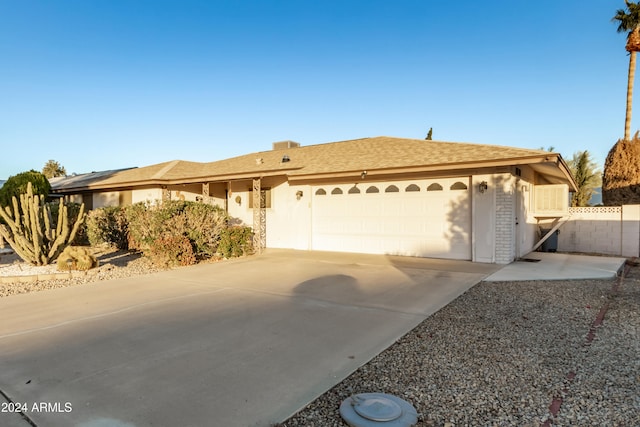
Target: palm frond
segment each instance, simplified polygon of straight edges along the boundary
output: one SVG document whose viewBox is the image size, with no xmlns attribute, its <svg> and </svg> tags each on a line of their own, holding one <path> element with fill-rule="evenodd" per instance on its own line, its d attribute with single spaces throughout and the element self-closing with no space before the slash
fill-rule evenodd
<svg viewBox="0 0 640 427">
<path fill-rule="evenodd" d="M 618 9 L 616 13 L 612 19 L 613 22 L 618 22 L 619 24 L 616 32 L 629 32 L 629 33 L 640 26 L 640 3 L 626 2 L 627 6 L 627 10 L 623 9 Z"/>
</svg>

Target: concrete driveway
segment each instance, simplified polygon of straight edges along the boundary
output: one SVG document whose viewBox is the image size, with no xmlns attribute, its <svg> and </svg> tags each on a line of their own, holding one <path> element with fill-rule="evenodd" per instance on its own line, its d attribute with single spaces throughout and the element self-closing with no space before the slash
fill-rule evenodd
<svg viewBox="0 0 640 427">
<path fill-rule="evenodd" d="M 430 315 L 500 267 L 466 262 L 336 253 L 271 250 L 264 255 L 180 269 L 155 274 L 0 299 L 0 426 L 124 427 L 139 426 L 266 426 L 282 421 L 375 356 Z M 21 409 L 25 417 L 10 411 Z"/>
</svg>

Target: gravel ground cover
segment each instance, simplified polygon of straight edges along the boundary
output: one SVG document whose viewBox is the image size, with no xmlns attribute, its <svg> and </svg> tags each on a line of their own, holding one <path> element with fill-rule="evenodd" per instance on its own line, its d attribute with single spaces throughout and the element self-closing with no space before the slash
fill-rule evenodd
<svg viewBox="0 0 640 427">
<path fill-rule="evenodd" d="M 85 276 L 67 279 L 41 280 L 27 283 L 19 281 L 8 283 L 0 283 L 0 298 L 18 294 L 92 283 L 100 281 L 151 273 L 161 270 L 139 254 L 132 252 L 119 250 L 112 248 L 106 247 L 102 248 L 94 248 L 94 254 L 100 262 L 98 269 Z M 24 276 L 30 272 L 34 274 L 48 273 L 57 271 L 54 266 L 40 267 L 33 268 L 25 263 L 14 253 L 0 255 L 0 276 Z"/>
<path fill-rule="evenodd" d="M 640 267 L 633 267 L 623 280 L 584 280 L 481 283 L 432 316 L 346 379 L 279 426 L 284 427 L 316 427 L 345 426 L 339 414 L 339 404 L 352 394 L 370 392 L 391 393 L 412 403 L 419 413 L 418 426 L 640 426 Z M 603 321 L 597 326 L 596 318 L 606 310 Z"/>
</svg>

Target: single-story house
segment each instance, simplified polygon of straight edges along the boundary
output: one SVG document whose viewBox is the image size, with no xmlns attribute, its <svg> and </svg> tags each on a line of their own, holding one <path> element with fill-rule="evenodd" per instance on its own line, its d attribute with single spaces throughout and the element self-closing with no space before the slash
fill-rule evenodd
<svg viewBox="0 0 640 427">
<path fill-rule="evenodd" d="M 537 150 L 499 146 L 386 137 L 374 137 L 307 146 L 290 141 L 274 143 L 272 150 L 206 163 L 176 160 L 144 167 L 100 172 L 51 179 L 53 193 L 68 196 L 90 208 L 113 205 L 125 205 L 147 200 L 185 199 L 220 205 L 231 216 L 253 227 L 258 247 L 285 248 L 387 254 L 455 259 L 505 264 L 530 252 L 539 240 L 538 229 L 541 222 L 563 217 L 568 209 L 569 191 L 576 191 L 575 181 L 560 154 Z"/>
</svg>

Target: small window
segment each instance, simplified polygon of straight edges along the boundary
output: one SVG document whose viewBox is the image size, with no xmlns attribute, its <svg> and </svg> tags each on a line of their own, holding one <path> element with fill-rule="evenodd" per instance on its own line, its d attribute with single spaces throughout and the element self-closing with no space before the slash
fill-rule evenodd
<svg viewBox="0 0 640 427">
<path fill-rule="evenodd" d="M 442 191 L 443 189 L 442 185 L 441 185 L 438 183 L 433 183 L 427 187 L 427 191 Z"/>
<path fill-rule="evenodd" d="M 371 186 L 367 188 L 366 193 L 379 193 L 379 191 L 378 187 L 374 186 Z"/>
<path fill-rule="evenodd" d="M 389 185 L 385 190 L 386 193 L 392 193 L 399 192 L 399 188 L 398 187 L 394 185 Z"/>
<path fill-rule="evenodd" d="M 450 190 L 466 190 L 468 189 L 467 185 L 459 181 L 450 186 Z"/>
<path fill-rule="evenodd" d="M 343 193 L 342 189 L 341 189 L 337 187 L 335 188 L 331 191 L 332 196 L 333 195 L 338 195 L 343 194 Z"/>
<path fill-rule="evenodd" d="M 411 184 L 405 188 L 405 191 L 408 192 L 418 192 L 420 191 L 420 187 L 418 185 L 414 184 Z"/>
<path fill-rule="evenodd" d="M 355 186 L 352 186 L 348 191 L 349 194 L 359 194 L 361 193 L 360 189 Z"/>
<path fill-rule="evenodd" d="M 316 190 L 315 195 L 326 195 L 326 191 L 324 189 L 320 188 L 321 189 Z"/>
</svg>

